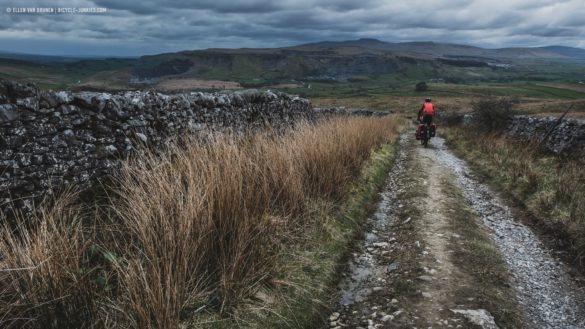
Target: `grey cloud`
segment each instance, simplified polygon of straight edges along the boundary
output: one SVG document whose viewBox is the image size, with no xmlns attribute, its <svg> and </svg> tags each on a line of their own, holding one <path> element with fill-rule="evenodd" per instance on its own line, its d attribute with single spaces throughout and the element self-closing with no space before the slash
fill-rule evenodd
<svg viewBox="0 0 585 329">
<path fill-rule="evenodd" d="M 112 10 L 122 10 L 127 11 L 134 14 L 141 15 L 161 14 L 167 11 L 166 5 L 162 4 L 158 4 L 154 1 L 127 1 L 105 0 L 93 0 L 94 4 L 99 7 L 103 7 Z"/>
<path fill-rule="evenodd" d="M 27 48 L 36 51 L 44 47 L 44 53 L 67 53 L 73 51 L 114 55 L 122 51 L 126 55 L 215 47 L 262 47 L 285 46 L 313 41 L 353 39 L 361 37 L 373 37 L 388 41 L 422 41 L 426 40 L 487 46 L 525 46 L 551 44 L 582 45 L 585 34 L 584 3 L 580 0 L 507 0 L 505 4 L 492 0 L 420 0 L 398 1 L 376 0 L 199 0 L 195 1 L 181 0 L 158 1 L 154 0 L 14 0 L 6 6 L 38 6 L 105 7 L 109 11 L 105 14 L 60 16 L 42 15 L 10 15 L 2 11 L 0 18 L 0 49 L 10 41 L 21 40 L 16 45 L 25 52 L 27 40 L 37 43 Z"/>
<path fill-rule="evenodd" d="M 251 0 L 233 1 L 197 0 L 199 1 L 179 0 L 157 1 L 156 0 L 130 1 L 104 0 L 94 0 L 94 4 L 108 8 L 128 11 L 137 14 L 163 14 L 179 10 L 183 10 L 202 9 L 224 13 L 248 13 L 269 12 L 277 10 L 280 8 L 277 1 Z"/>
</svg>

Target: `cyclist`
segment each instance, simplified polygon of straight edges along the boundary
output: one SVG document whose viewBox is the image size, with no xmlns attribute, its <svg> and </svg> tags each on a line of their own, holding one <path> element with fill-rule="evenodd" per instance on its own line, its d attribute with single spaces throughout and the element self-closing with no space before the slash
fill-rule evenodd
<svg viewBox="0 0 585 329">
<path fill-rule="evenodd" d="M 418 118 L 417 116 L 418 121 L 428 125 L 431 126 L 433 121 L 433 117 L 435 113 L 434 107 L 431 101 L 432 101 L 431 98 L 426 98 L 424 103 L 418 113 Z M 422 120 L 421 122 L 421 118 L 422 116 Z"/>
<path fill-rule="evenodd" d="M 417 119 L 419 123 L 417 128 L 416 135 L 417 140 L 421 138 L 421 134 L 422 128 L 426 126 L 430 131 L 429 137 L 435 137 L 435 131 L 436 127 L 433 123 L 433 117 L 435 113 L 434 107 L 431 101 L 431 98 L 426 98 L 424 103 L 420 109 L 418 113 Z M 422 121 L 421 119 L 422 116 Z"/>
</svg>

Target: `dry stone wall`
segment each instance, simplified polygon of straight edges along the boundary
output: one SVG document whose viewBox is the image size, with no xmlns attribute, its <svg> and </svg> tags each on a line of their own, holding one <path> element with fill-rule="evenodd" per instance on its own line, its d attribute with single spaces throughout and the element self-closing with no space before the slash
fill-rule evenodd
<svg viewBox="0 0 585 329">
<path fill-rule="evenodd" d="M 330 107 L 328 108 L 314 108 L 315 114 L 316 112 L 317 117 L 344 116 L 350 116 L 373 117 L 380 117 L 385 116 L 391 114 L 391 112 L 383 111 L 374 111 L 366 109 L 347 109 L 344 107 Z"/>
<path fill-rule="evenodd" d="M 554 128 L 548 137 L 543 143 L 543 147 L 547 150 L 559 154 L 575 155 L 582 160 L 585 155 L 585 121 L 579 120 L 566 119 L 561 121 L 559 125 Z M 522 139 L 539 142 L 543 139 L 551 127 L 555 126 L 558 120 L 556 117 L 542 117 L 520 116 L 515 116 L 511 121 L 508 128 L 508 134 Z"/>
<path fill-rule="evenodd" d="M 284 94 L 252 90 L 229 93 L 198 93 L 167 95 L 155 92 L 131 91 L 115 94 L 90 92 L 42 91 L 35 85 L 0 80 L 0 210 L 5 211 L 15 208 L 27 210 L 33 202 L 61 185 L 73 183 L 89 186 L 102 176 L 111 174 L 120 164 L 140 143 L 156 148 L 163 147 L 171 139 L 183 133 L 196 133 L 208 128 L 228 127 L 237 130 L 269 126 L 279 129 L 286 128 L 299 119 L 314 120 L 315 115 L 308 100 Z"/>
<path fill-rule="evenodd" d="M 585 163 L 585 120 L 564 119 L 558 122 L 559 117 L 539 117 L 524 115 L 517 115 L 508 120 L 506 132 L 508 136 L 526 141 L 531 141 L 540 144 L 542 140 L 541 146 L 546 151 L 562 155 L 568 155 L 580 161 Z M 459 116 L 453 116 L 456 123 L 461 117 L 461 122 L 465 125 L 471 125 L 475 124 L 473 114 L 467 114 Z M 551 131 L 547 138 L 543 141 L 549 130 Z"/>
</svg>

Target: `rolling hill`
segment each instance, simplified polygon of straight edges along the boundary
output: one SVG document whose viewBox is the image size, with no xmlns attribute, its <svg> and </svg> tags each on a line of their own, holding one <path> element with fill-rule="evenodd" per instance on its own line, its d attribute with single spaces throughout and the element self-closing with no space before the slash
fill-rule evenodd
<svg viewBox="0 0 585 329">
<path fill-rule="evenodd" d="M 330 91 L 336 89 L 341 93 L 349 83 L 353 89 L 368 89 L 378 86 L 390 87 L 420 80 L 459 83 L 530 81 L 563 82 L 577 82 L 585 79 L 585 49 L 556 46 L 533 48 L 515 48 L 487 49 L 465 45 L 429 42 L 390 43 L 374 39 L 360 39 L 347 41 L 328 41 L 281 48 L 206 49 L 131 58 L 107 58 L 85 59 L 0 53 L 0 77 L 35 82 L 46 88 L 101 89 L 111 90 L 134 88 L 151 88 L 169 91 L 184 90 L 278 86 L 316 88 L 326 86 Z"/>
</svg>

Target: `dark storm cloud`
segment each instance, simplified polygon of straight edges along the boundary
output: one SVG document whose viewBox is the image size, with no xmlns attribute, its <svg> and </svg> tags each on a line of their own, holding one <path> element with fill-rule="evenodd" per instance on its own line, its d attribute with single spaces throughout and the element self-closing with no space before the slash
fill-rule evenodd
<svg viewBox="0 0 585 329">
<path fill-rule="evenodd" d="M 426 40 L 477 45 L 491 47 L 520 46 L 536 46 L 554 44 L 585 47 L 585 20 L 582 14 L 585 10 L 583 0 L 508 0 L 504 3 L 491 0 L 417 0 L 399 1 L 377 0 L 195 0 L 141 0 L 6 0 L 12 2 L 0 8 L 0 50 L 19 47 L 11 50 L 63 54 L 86 54 L 131 55 L 213 47 L 273 47 L 325 40 L 339 40 L 366 37 L 392 41 L 419 41 Z M 95 15 L 22 15 L 5 13 L 6 7 L 60 7 L 107 7 L 107 13 Z"/>
</svg>

